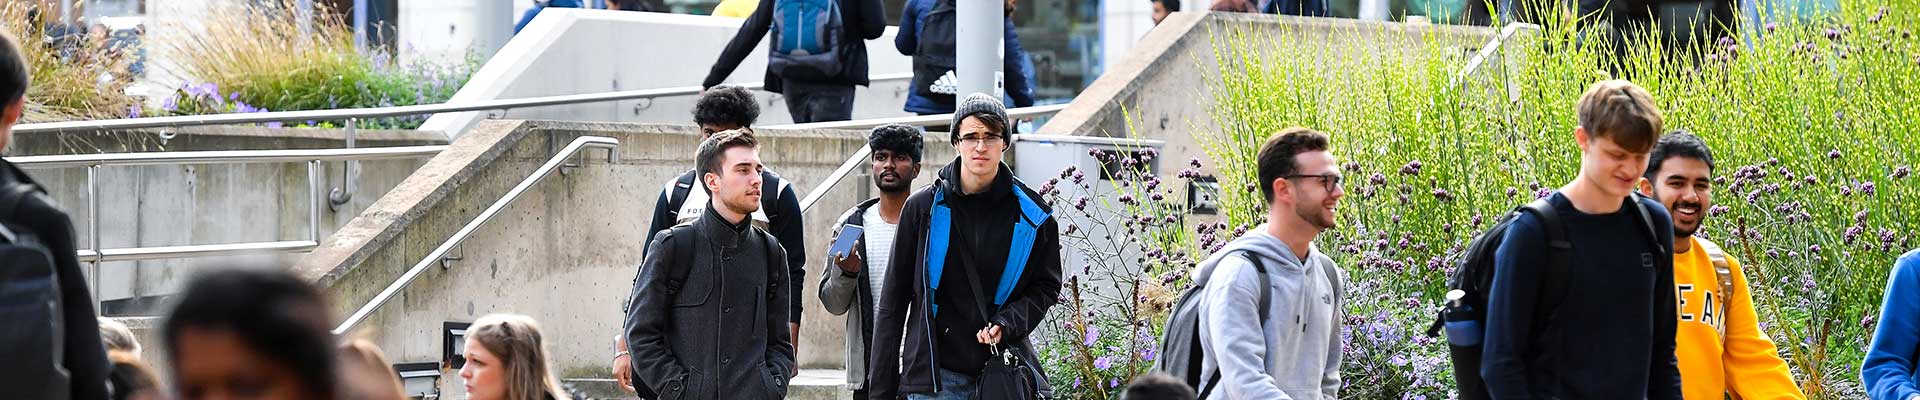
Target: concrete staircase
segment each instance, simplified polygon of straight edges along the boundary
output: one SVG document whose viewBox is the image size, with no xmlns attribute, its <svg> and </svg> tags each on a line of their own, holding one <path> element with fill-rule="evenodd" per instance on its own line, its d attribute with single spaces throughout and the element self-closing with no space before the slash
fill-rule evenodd
<svg viewBox="0 0 1920 400">
<path fill-rule="evenodd" d="M 816 369 L 804 369 L 790 383 L 787 399 L 794 400 L 852 400 L 852 392 L 843 388 L 846 372 L 842 370 Z M 562 384 L 576 394 L 585 396 L 587 400 L 630 400 L 638 398 L 620 389 L 614 380 L 601 378 L 582 378 L 580 379 L 563 379 Z"/>
</svg>

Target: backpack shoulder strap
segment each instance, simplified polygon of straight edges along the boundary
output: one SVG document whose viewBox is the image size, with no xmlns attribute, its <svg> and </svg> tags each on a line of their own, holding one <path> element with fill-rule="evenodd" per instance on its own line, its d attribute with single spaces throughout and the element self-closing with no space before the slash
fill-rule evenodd
<svg viewBox="0 0 1920 400">
<path fill-rule="evenodd" d="M 1258 279 L 1261 289 L 1258 302 L 1259 308 L 1263 313 L 1271 308 L 1271 289 L 1270 278 L 1267 273 L 1267 269 L 1261 257 L 1249 250 L 1242 250 L 1242 255 L 1251 262 L 1257 273 Z M 1263 317 L 1259 319 L 1259 324 L 1264 328 L 1266 320 Z"/>
<path fill-rule="evenodd" d="M 1270 278 L 1267 273 L 1267 269 L 1259 255 L 1250 250 L 1235 250 L 1250 262 L 1256 271 L 1261 289 L 1258 301 L 1259 309 L 1262 313 L 1271 308 L 1271 293 Z M 1217 367 L 1206 379 L 1196 399 L 1207 399 L 1217 387 L 1223 376 Z M 1264 329 L 1267 320 L 1263 316 L 1258 319 L 1258 324 Z"/>
<path fill-rule="evenodd" d="M 684 284 L 691 269 L 690 262 L 696 257 L 697 243 L 701 241 L 692 223 L 685 223 L 669 228 L 670 235 L 682 236 L 678 238 L 669 238 L 673 243 L 675 253 L 670 256 L 671 263 L 667 263 L 669 281 L 672 287 L 678 287 Z"/>
<path fill-rule="evenodd" d="M 669 191 L 668 204 L 669 210 L 677 215 L 678 210 L 687 198 L 693 186 L 698 180 L 696 174 L 692 173 L 694 170 L 689 170 L 678 177 L 670 184 Z"/>
<path fill-rule="evenodd" d="M 1534 214 L 1539 220 L 1546 235 L 1546 241 L 1549 246 L 1548 267 L 1536 305 L 1535 319 L 1537 323 L 1543 323 L 1551 319 L 1566 296 L 1570 283 L 1571 243 L 1567 236 L 1567 232 L 1558 212 L 1547 198 L 1540 198 L 1529 203 L 1522 209 Z"/>
<path fill-rule="evenodd" d="M 15 215 L 20 204 L 38 190 L 37 186 L 27 183 L 13 183 L 4 186 L 0 186 L 0 220 L 10 219 Z"/>
<path fill-rule="evenodd" d="M 0 186 L 0 221 L 11 220 L 17 213 L 20 204 L 38 190 L 35 185 L 24 183 L 14 183 Z M 11 243 L 19 241 L 17 234 L 4 226 L 0 224 L 0 243 Z"/>
<path fill-rule="evenodd" d="M 1697 238 L 1696 243 L 1708 256 L 1715 269 L 1718 284 L 1720 289 L 1718 303 L 1719 314 L 1713 323 L 1725 341 L 1726 327 L 1725 320 L 1729 312 L 1734 283 L 1729 260 L 1723 249 L 1715 243 L 1703 238 Z"/>
<path fill-rule="evenodd" d="M 1659 236 L 1655 230 L 1655 224 L 1650 213 L 1642 200 L 1645 196 L 1636 192 L 1629 196 L 1629 200 L 1633 205 L 1649 245 L 1655 249 L 1655 254 L 1671 254 L 1670 250 L 1658 242 Z"/>
</svg>

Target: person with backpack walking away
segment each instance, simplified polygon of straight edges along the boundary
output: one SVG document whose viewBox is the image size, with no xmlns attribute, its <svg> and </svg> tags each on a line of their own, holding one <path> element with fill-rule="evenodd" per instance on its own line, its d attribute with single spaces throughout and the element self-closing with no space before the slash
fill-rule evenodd
<svg viewBox="0 0 1920 400">
<path fill-rule="evenodd" d="M 1678 289 L 1680 310 L 1676 336 L 1677 358 L 1686 400 L 1722 400 L 1729 395 L 1741 399 L 1805 399 L 1774 344 L 1760 328 L 1749 285 L 1741 265 L 1711 240 L 1696 235 L 1712 208 L 1713 156 L 1701 138 L 1684 130 L 1663 135 L 1650 153 L 1647 170 L 1639 188 L 1667 208 L 1672 216 L 1674 280 Z"/>
<path fill-rule="evenodd" d="M 1879 320 L 1861 367 L 1861 378 L 1871 400 L 1920 400 L 1920 373 L 1920 365 L 1915 362 L 1920 359 L 1920 250 L 1913 250 L 1900 257 L 1891 271 Z"/>
<path fill-rule="evenodd" d="M 895 41 L 896 48 L 901 54 L 913 57 L 913 78 L 903 110 L 920 115 L 931 115 L 953 113 L 959 96 L 957 78 L 954 74 L 957 63 L 956 0 L 906 0 Z M 1008 16 L 1004 24 L 1002 57 L 1006 100 L 1002 104 L 1011 104 L 1015 107 L 1028 107 L 1033 106 L 1034 66 L 1021 44 L 1011 17 L 1015 9 L 1013 0 L 1008 0 L 1005 8 Z"/>
<path fill-rule="evenodd" d="M 788 288 L 784 249 L 768 233 L 753 225 L 749 215 L 759 207 L 762 184 L 757 146 L 753 137 L 740 130 L 717 133 L 702 143 L 697 155 L 702 184 L 714 193 L 707 210 L 694 222 L 680 224 L 657 235 L 631 291 L 624 327 L 625 341 L 631 345 L 630 359 L 633 384 L 641 398 L 680 399 L 783 399 L 796 361 L 786 325 Z"/>
<path fill-rule="evenodd" d="M 1578 175 L 1557 192 L 1516 212 L 1469 246 L 1468 257 L 1453 279 L 1458 290 L 1461 282 L 1474 282 L 1462 297 L 1450 292 L 1449 299 L 1467 299 L 1464 305 L 1484 310 L 1484 336 L 1479 338 L 1482 364 L 1477 367 L 1484 389 L 1470 380 L 1461 382 L 1461 398 L 1526 399 L 1532 398 L 1681 400 L 1682 394 L 1674 347 L 1678 319 L 1672 262 L 1673 222 L 1663 205 L 1633 192 L 1647 165 L 1647 158 L 1662 128 L 1662 117 L 1646 90 L 1625 80 L 1595 82 L 1578 100 L 1574 136 L 1582 157 Z M 1487 236 L 1500 238 L 1491 254 L 1492 277 L 1484 278 Z M 1448 339 L 1457 346 L 1476 338 L 1451 332 Z M 1463 365 L 1456 350 L 1455 368 L 1473 372 L 1473 365 Z"/>
<path fill-rule="evenodd" d="M 1341 385 L 1343 279 L 1341 270 L 1312 243 L 1320 233 L 1336 226 L 1336 206 L 1344 194 L 1341 174 L 1327 135 L 1304 127 L 1287 128 L 1267 140 L 1256 156 L 1258 180 L 1268 205 L 1265 223 L 1238 238 L 1200 264 L 1192 285 L 1177 303 L 1168 323 L 1155 369 L 1182 378 L 1199 390 L 1199 398 L 1252 399 L 1337 399 Z"/>
<path fill-rule="evenodd" d="M 1012 138 L 1004 106 L 992 96 L 976 93 L 967 97 L 953 117 L 950 138 L 959 158 L 940 171 L 933 185 L 915 192 L 904 206 L 877 309 L 875 332 L 868 363 L 868 400 L 893 400 L 903 397 L 914 400 L 997 399 L 1013 400 L 1052 397 L 1029 336 L 1057 301 L 1062 282 L 1058 224 L 1044 198 L 1014 177 L 1010 168 L 1001 162 Z"/>
<path fill-rule="evenodd" d="M 759 4 L 749 16 L 715 62 L 701 86 L 710 89 L 725 80 L 761 40 L 763 36 L 769 38 L 767 70 L 764 82 L 766 91 L 782 94 L 794 123 L 841 121 L 851 119 L 855 86 L 869 85 L 869 67 L 865 40 L 878 39 L 887 27 L 880 0 L 759 0 Z"/>
<path fill-rule="evenodd" d="M 71 219 L 29 175 L 13 164 L 0 157 L 0 268 L 0 294 L 0 320 L 10 327 L 0 332 L 0 352 L 7 360 L 0 364 L 0 399 L 107 399 L 110 368 L 86 278 L 77 259 Z M 0 152 L 4 152 L 12 138 L 12 126 L 21 119 L 30 82 L 30 73 L 17 40 L 10 34 L 0 31 Z"/>
<path fill-rule="evenodd" d="M 789 280 L 789 293 L 800 293 L 805 275 L 804 219 L 799 206 L 799 197 L 789 182 L 767 167 L 762 166 L 761 173 L 762 187 L 770 189 L 771 196 L 761 196 L 761 206 L 750 214 L 753 223 L 773 234 L 786 252 Z M 643 255 L 651 251 L 651 239 L 672 226 L 697 221 L 707 208 L 709 193 L 705 185 L 698 183 L 697 165 L 663 184 L 657 197 L 651 222 L 643 248 Z M 703 140 L 721 131 L 740 130 L 751 137 L 750 126 L 756 121 L 760 111 L 752 93 L 738 86 L 724 85 L 712 88 L 701 94 L 693 110 L 694 121 L 701 129 Z M 612 358 L 612 369 L 616 382 L 624 389 L 632 392 L 630 361 L 625 355 Z M 803 301 L 794 295 L 788 303 L 790 321 L 788 325 L 790 343 L 797 344 Z M 613 352 L 625 352 L 629 349 L 622 335 L 615 335 Z"/>
<path fill-rule="evenodd" d="M 853 399 L 866 400 L 868 395 L 866 365 L 873 329 L 876 299 L 887 276 L 903 208 L 912 192 L 914 179 L 920 174 L 925 139 L 921 130 L 913 126 L 890 124 L 873 129 L 869 135 L 873 183 L 880 193 L 879 197 L 861 202 L 843 214 L 835 228 L 836 244 L 844 235 L 857 235 L 857 241 L 843 251 L 836 246 L 830 246 L 830 267 L 821 273 L 820 300 L 830 313 L 846 316 L 846 362 L 848 387 L 853 390 Z"/>
</svg>

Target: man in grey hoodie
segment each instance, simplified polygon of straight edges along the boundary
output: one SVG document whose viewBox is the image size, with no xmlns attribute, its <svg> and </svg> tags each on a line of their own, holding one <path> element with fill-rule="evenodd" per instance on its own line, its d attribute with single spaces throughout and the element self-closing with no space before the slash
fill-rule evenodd
<svg viewBox="0 0 1920 400">
<path fill-rule="evenodd" d="M 1336 399 L 1340 387 L 1342 298 L 1340 269 L 1311 243 L 1323 231 L 1335 226 L 1335 205 L 1344 196 L 1341 174 L 1325 133 L 1299 127 L 1285 129 L 1265 143 L 1257 155 L 1257 173 L 1268 207 L 1266 223 L 1238 238 L 1201 264 L 1196 278 L 1205 280 L 1199 329 L 1203 351 L 1203 376 L 1220 373 L 1218 388 L 1199 388 L 1202 393 L 1224 394 L 1226 399 Z M 1266 287 L 1262 287 L 1261 270 L 1266 272 Z M 1268 307 L 1261 309 L 1264 290 Z"/>
</svg>

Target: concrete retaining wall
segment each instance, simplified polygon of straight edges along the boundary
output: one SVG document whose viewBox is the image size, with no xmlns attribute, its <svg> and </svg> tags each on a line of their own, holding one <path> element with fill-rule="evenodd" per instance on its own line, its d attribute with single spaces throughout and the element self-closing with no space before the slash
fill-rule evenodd
<svg viewBox="0 0 1920 400">
<path fill-rule="evenodd" d="M 691 126 L 633 125 L 531 121 L 487 121 L 455 141 L 451 149 L 432 160 L 294 267 L 296 271 L 317 281 L 335 296 L 337 316 L 343 317 L 368 300 L 544 162 L 556 148 L 581 135 L 609 136 L 621 140 L 619 160 L 609 165 L 602 151 L 590 150 L 583 167 L 549 177 L 482 228 L 463 247 L 463 259 L 445 270 L 434 266 L 363 325 L 396 363 L 442 361 L 442 323 L 448 321 L 469 322 L 486 313 L 507 312 L 535 316 L 550 335 L 553 366 L 564 377 L 607 378 L 611 342 L 623 317 L 620 311 L 642 257 L 641 246 L 661 184 L 687 169 L 698 132 Z M 802 367 L 838 367 L 843 358 L 843 318 L 828 315 L 818 305 L 816 286 L 833 219 L 858 200 L 872 196 L 871 181 L 863 175 L 850 176 L 805 215 L 809 259 L 807 288 L 801 295 L 807 304 L 799 356 Z M 784 176 L 792 178 L 802 198 L 865 141 L 862 131 L 761 131 L 763 160 Z M 939 137 L 928 146 L 928 160 L 918 184 L 931 182 L 930 176 L 954 156 Z M 445 390 L 458 390 L 458 380 L 442 380 Z"/>
</svg>

